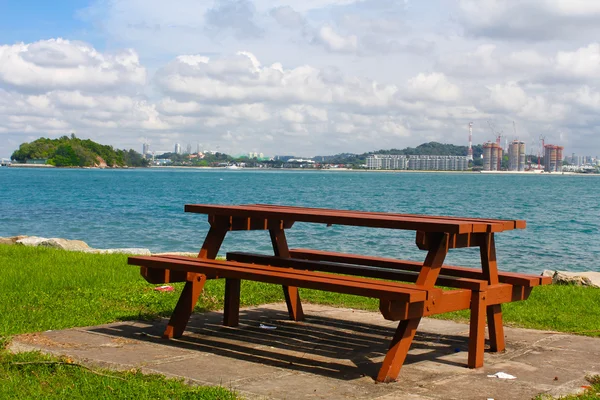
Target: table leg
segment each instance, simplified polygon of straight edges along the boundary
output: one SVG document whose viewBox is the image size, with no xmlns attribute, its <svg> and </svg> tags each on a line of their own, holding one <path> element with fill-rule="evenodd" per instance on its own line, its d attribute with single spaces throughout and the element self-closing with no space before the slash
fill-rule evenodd
<svg viewBox="0 0 600 400">
<path fill-rule="evenodd" d="M 197 301 L 206 281 L 206 275 L 196 274 L 195 275 L 194 279 L 186 282 L 184 288 L 173 313 L 170 319 L 166 329 L 162 337 L 168 339 L 181 337 L 183 333 Z"/>
<path fill-rule="evenodd" d="M 206 281 L 206 275 L 195 274 L 194 279 L 187 281 L 165 331 L 163 334 L 163 338 L 181 337 L 184 331 Z M 211 225 L 198 256 L 200 258 L 215 259 L 219 249 L 227 232 L 228 226 L 216 223 Z"/>
<path fill-rule="evenodd" d="M 505 350 L 505 344 L 502 317 L 502 309 L 500 304 L 487 306 L 487 312 L 488 330 L 490 342 L 490 351 L 495 352 L 499 352 Z M 489 284 L 499 284 L 497 263 L 494 234 L 490 233 L 486 235 L 484 243 L 480 247 L 480 251 L 483 275 L 487 279 Z"/>
<path fill-rule="evenodd" d="M 468 368 L 478 368 L 483 366 L 484 360 L 485 330 L 485 322 L 484 315 L 486 308 L 486 293 L 473 291 L 471 296 L 470 319 L 470 328 L 468 348 Z"/>
<path fill-rule="evenodd" d="M 223 325 L 226 326 L 233 327 L 238 326 L 239 322 L 240 293 L 241 283 L 241 279 L 226 279 L 225 288 L 224 311 L 224 316 Z"/>
<path fill-rule="evenodd" d="M 430 244 L 429 250 L 418 277 L 416 284 L 430 288 L 434 287 L 436 281 L 444 261 L 445 257 L 448 252 L 449 235 L 445 233 L 428 233 L 429 237 L 428 240 Z"/>
<path fill-rule="evenodd" d="M 420 317 L 401 321 L 396 331 L 377 377 L 377 381 L 387 383 L 395 380 L 397 377 L 404 362 L 415 334 L 421 318 Z"/>
<path fill-rule="evenodd" d="M 290 319 L 294 321 L 300 321 L 304 319 L 304 315 L 298 289 L 297 287 L 286 286 L 282 286 Z M 275 256 L 289 258 L 290 256 L 289 249 L 286 238 L 285 233 L 283 229 L 270 229 L 269 231 Z"/>
</svg>

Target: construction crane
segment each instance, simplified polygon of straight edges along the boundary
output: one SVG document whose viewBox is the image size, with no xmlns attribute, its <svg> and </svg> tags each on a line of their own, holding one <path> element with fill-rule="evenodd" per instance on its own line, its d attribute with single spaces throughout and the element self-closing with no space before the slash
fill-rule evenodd
<svg viewBox="0 0 600 400">
<path fill-rule="evenodd" d="M 546 137 L 542 135 L 540 135 L 539 139 L 541 143 L 541 148 L 539 148 L 538 155 L 538 170 L 542 169 L 541 168 L 541 161 L 540 163 L 541 158 L 541 154 L 543 153 L 545 146 L 545 139 Z"/>
<path fill-rule="evenodd" d="M 497 145 L 500 146 L 501 142 L 501 138 L 504 136 L 502 135 L 503 131 L 501 130 L 496 130 L 494 124 L 490 121 L 489 120 L 487 121 L 491 131 L 492 131 L 493 136 L 495 139 Z"/>
<path fill-rule="evenodd" d="M 472 129 L 473 123 L 471 122 L 470 121 L 468 125 L 469 129 L 469 138 L 468 145 L 469 143 L 467 159 L 470 161 L 473 161 L 473 157 L 472 140 Z"/>
</svg>

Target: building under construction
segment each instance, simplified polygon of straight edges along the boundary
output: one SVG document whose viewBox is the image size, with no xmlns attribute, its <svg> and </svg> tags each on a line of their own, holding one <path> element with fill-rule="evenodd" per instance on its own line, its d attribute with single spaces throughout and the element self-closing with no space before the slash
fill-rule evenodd
<svg viewBox="0 0 600 400">
<path fill-rule="evenodd" d="M 503 150 L 498 143 L 488 142 L 483 144 L 483 171 L 498 171 L 501 169 L 501 165 L 503 153 Z"/>
<path fill-rule="evenodd" d="M 562 166 L 563 154 L 564 146 L 557 146 L 550 144 L 544 146 L 544 172 L 562 172 Z"/>
<path fill-rule="evenodd" d="M 508 158 L 509 156 L 508 169 L 510 171 L 525 171 L 526 152 L 525 143 L 521 141 L 515 140 L 508 145 Z"/>
</svg>

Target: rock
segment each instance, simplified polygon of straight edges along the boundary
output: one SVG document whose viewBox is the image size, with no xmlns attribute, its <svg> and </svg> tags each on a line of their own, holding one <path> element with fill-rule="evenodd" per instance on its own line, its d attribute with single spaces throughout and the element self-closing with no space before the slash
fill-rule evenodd
<svg viewBox="0 0 600 400">
<path fill-rule="evenodd" d="M 63 249 L 73 251 L 82 251 L 90 248 L 85 242 L 78 240 L 71 240 L 59 238 L 49 238 L 37 237 L 33 236 L 31 237 L 23 237 L 15 241 L 15 243 L 27 246 L 33 246 L 31 247 L 39 246 Z"/>
<path fill-rule="evenodd" d="M 15 244 L 16 244 L 33 247 L 38 246 L 42 243 L 49 240 L 48 238 L 39 237 L 35 236 L 30 236 L 23 238 L 16 241 Z"/>
<path fill-rule="evenodd" d="M 544 276 L 552 276 L 554 284 L 574 284 L 580 286 L 588 286 L 593 287 L 600 288 L 600 272 L 580 272 L 558 271 L 546 270 L 541 274 Z"/>
<path fill-rule="evenodd" d="M 90 248 L 86 242 L 78 240 L 71 240 L 59 238 L 52 238 L 38 244 L 41 246 L 56 248 L 59 248 L 64 250 L 75 251 L 82 251 Z"/>
<path fill-rule="evenodd" d="M 0 244 L 3 244 L 10 245 L 14 244 L 19 240 L 26 238 L 28 236 L 22 235 L 18 236 L 8 237 L 0 237 Z"/>
<path fill-rule="evenodd" d="M 151 254 L 150 250 L 145 248 L 128 248 L 106 249 L 93 249 L 91 248 L 83 251 L 88 253 L 101 254 L 124 254 L 133 255 L 150 256 Z"/>
</svg>

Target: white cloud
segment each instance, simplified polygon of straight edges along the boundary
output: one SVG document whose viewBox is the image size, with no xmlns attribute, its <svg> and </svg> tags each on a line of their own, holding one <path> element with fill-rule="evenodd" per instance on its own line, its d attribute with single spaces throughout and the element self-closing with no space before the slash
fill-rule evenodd
<svg viewBox="0 0 600 400">
<path fill-rule="evenodd" d="M 336 52 L 356 52 L 358 48 L 358 39 L 356 35 L 342 35 L 335 31 L 333 27 L 326 25 L 321 27 L 319 31 L 316 39 L 328 49 L 328 50 Z"/>
<path fill-rule="evenodd" d="M 597 21 L 600 16 L 600 3 L 592 0 L 461 0 L 459 4 L 461 20 L 468 33 L 477 36 L 525 41 L 535 41 L 557 39 L 561 40 L 570 37 L 589 37 L 591 32 L 598 32 L 600 28 Z"/>
<path fill-rule="evenodd" d="M 0 155 L 7 156 L 22 141 L 74 133 L 120 147 L 138 147 L 142 139 L 150 142 L 153 148 L 171 149 L 174 142 L 203 143 L 230 153 L 253 151 L 305 155 L 415 146 L 427 140 L 466 144 L 466 123 L 474 121 L 477 141 L 490 138 L 486 120 L 495 120 L 500 128 L 509 132 L 515 119 L 522 139 L 538 138 L 541 130 L 554 143 L 564 137 L 570 152 L 600 152 L 600 138 L 595 127 L 600 126 L 600 44 L 592 38 L 598 37 L 599 2 L 576 0 L 473 1 L 420 3 L 382 0 L 311 0 L 305 1 L 261 0 L 175 1 L 100 0 L 85 12 L 86 34 L 97 46 L 73 40 L 53 39 L 22 43 L 0 44 Z M 68 37 L 77 38 L 80 32 L 70 32 Z"/>
<path fill-rule="evenodd" d="M 69 89 L 84 88 L 88 90 L 109 90 L 126 86 L 144 85 L 146 78 L 145 68 L 140 65 L 137 54 L 132 50 L 126 50 L 112 55 L 99 53 L 89 45 L 78 42 L 73 42 L 59 38 L 42 41 L 30 44 L 20 44 L 0 46 L 0 82 L 8 85 L 41 92 L 56 89 Z"/>
<path fill-rule="evenodd" d="M 418 99 L 425 99 L 444 102 L 457 101 L 460 96 L 460 89 L 455 85 L 448 81 L 445 75 L 441 73 L 435 73 L 427 74 L 421 73 L 408 81 L 408 92 L 411 97 Z"/>
</svg>

